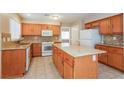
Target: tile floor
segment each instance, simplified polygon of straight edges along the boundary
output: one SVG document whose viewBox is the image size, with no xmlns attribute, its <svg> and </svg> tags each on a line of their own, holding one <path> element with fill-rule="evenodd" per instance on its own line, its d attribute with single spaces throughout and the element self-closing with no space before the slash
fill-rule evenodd
<svg viewBox="0 0 124 93">
<path fill-rule="evenodd" d="M 53 63 L 52 62 L 52 57 L 36 57 L 34 58 L 33 58 L 29 71 L 24 75 L 25 76 L 20 79 L 61 79 L 61 77 L 57 71 Z M 121 72 L 117 70 L 103 64 L 100 64 L 99 62 L 99 79 L 123 79 L 124 77 L 124 73 Z"/>
</svg>

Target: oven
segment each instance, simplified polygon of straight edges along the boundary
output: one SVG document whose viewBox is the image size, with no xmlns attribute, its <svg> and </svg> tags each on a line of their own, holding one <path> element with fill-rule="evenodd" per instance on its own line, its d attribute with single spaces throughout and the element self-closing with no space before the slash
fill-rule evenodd
<svg viewBox="0 0 124 93">
<path fill-rule="evenodd" d="M 42 42 L 42 56 L 48 56 L 52 55 L 52 46 L 53 42 Z"/>
</svg>

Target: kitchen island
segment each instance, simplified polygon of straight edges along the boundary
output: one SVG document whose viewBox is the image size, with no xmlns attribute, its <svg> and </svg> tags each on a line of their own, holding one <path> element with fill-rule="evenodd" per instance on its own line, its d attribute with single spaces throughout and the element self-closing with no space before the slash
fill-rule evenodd
<svg viewBox="0 0 124 93">
<path fill-rule="evenodd" d="M 65 79 L 94 79 L 98 78 L 98 56 L 96 55 L 107 52 L 105 51 L 103 51 L 96 49 L 85 47 L 80 46 L 76 45 L 71 45 L 67 43 L 62 43 L 60 44 L 53 44 L 53 62 L 55 65 L 57 69 L 61 76 Z"/>
</svg>

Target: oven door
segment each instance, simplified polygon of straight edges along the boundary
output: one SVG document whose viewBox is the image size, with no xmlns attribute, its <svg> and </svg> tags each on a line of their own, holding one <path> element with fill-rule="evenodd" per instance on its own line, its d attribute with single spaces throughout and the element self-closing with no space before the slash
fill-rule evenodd
<svg viewBox="0 0 124 93">
<path fill-rule="evenodd" d="M 43 44 L 42 47 L 42 52 L 52 52 L 52 44 Z"/>
</svg>

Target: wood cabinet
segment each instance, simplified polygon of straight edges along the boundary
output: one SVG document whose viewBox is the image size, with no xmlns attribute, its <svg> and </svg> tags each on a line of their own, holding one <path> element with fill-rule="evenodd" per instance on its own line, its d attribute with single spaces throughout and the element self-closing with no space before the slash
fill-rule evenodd
<svg viewBox="0 0 124 93">
<path fill-rule="evenodd" d="M 85 23 L 85 29 L 89 29 L 93 27 L 92 26 L 91 23 L 87 23 L 86 25 Z"/>
<path fill-rule="evenodd" d="M 90 22 L 85 24 L 85 28 L 88 29 L 96 27 L 99 27 L 100 29 L 100 34 L 106 35 L 113 34 L 122 34 L 123 32 L 123 14 L 120 14 L 116 15 L 102 19 Z"/>
<path fill-rule="evenodd" d="M 52 25 L 53 35 L 56 36 L 60 35 L 60 26 L 56 25 Z"/>
<path fill-rule="evenodd" d="M 42 54 L 41 50 L 42 52 L 41 48 L 42 50 L 41 46 L 42 47 L 40 43 L 33 43 L 32 48 L 33 57 L 41 56 L 41 52 Z"/>
<path fill-rule="evenodd" d="M 48 30 L 48 29 L 53 31 L 53 35 L 56 36 L 60 35 L 60 26 L 58 25 L 44 24 L 32 24 L 26 23 L 22 23 L 22 36 L 34 36 L 32 35 L 37 36 L 41 36 L 41 31 L 44 30 Z"/>
<path fill-rule="evenodd" d="M 53 62 L 55 65 L 57 69 L 61 76 L 65 79 L 80 79 L 85 78 L 83 79 L 97 78 L 98 76 L 97 57 L 98 56 L 94 55 L 96 58 L 96 60 L 94 60 L 93 61 L 92 56 L 86 56 L 78 57 L 74 57 L 68 54 L 64 51 L 53 45 Z"/>
<path fill-rule="evenodd" d="M 124 57 L 123 53 L 123 49 L 119 48 L 117 48 L 109 47 L 108 58 L 108 63 L 111 67 L 112 66 L 116 68 L 124 71 L 124 62 L 123 55 Z"/>
<path fill-rule="evenodd" d="M 110 20 L 111 19 L 107 18 L 100 21 L 100 34 L 105 34 L 103 35 L 112 34 L 111 26 L 110 21 Z"/>
<path fill-rule="evenodd" d="M 99 27 L 99 21 L 92 21 L 94 22 L 86 23 L 85 25 L 85 29 L 91 29 L 95 27 Z"/>
<path fill-rule="evenodd" d="M 98 61 L 102 63 L 107 64 L 108 63 L 108 48 L 105 46 L 97 45 L 96 48 L 97 49 L 103 50 L 107 52 L 107 53 L 99 54 L 98 57 Z"/>
<path fill-rule="evenodd" d="M 25 67 L 26 63 L 25 65 L 26 61 L 26 53 L 24 49 L 23 50 L 19 49 L 17 50 L 3 50 L 2 53 L 2 78 L 8 78 L 16 76 L 22 76 L 25 72 Z"/>
<path fill-rule="evenodd" d="M 108 65 L 118 69 L 122 71 L 124 71 L 124 57 L 123 59 L 124 55 L 123 52 L 123 48 L 113 47 L 101 45 L 97 45 L 96 48 L 98 49 L 107 51 L 108 52 L 104 54 L 100 54 L 98 58 L 99 62 L 101 62 Z"/>
<path fill-rule="evenodd" d="M 32 35 L 36 36 L 40 36 L 41 34 L 41 29 L 42 31 L 41 24 L 32 24 L 26 23 L 22 23 L 22 36 L 32 36 Z"/>
<path fill-rule="evenodd" d="M 113 34 L 122 34 L 123 32 L 123 15 L 121 14 L 119 15 L 117 15 L 110 18 L 111 20 L 112 30 Z"/>
</svg>

